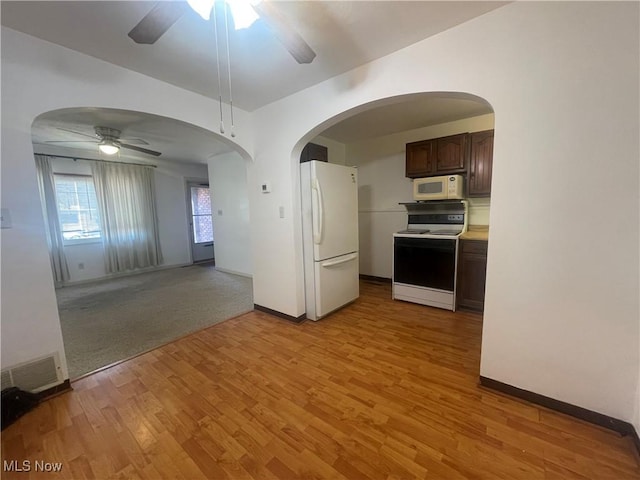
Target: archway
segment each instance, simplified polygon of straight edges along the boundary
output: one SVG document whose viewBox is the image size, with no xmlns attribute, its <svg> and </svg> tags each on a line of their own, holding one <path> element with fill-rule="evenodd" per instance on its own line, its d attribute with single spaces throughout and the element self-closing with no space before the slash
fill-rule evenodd
<svg viewBox="0 0 640 480">
<path fill-rule="evenodd" d="M 38 116 L 33 124 L 32 133 L 34 152 L 50 158 L 56 188 L 85 182 L 85 196 L 90 195 L 93 183 L 91 163 L 96 162 L 132 163 L 152 171 L 158 237 L 163 260 L 159 267 L 138 269 L 115 273 L 105 270 L 104 247 L 99 234 L 91 236 L 80 233 L 73 239 L 64 237 L 61 242 L 69 272 L 62 288 L 56 291 L 68 367 L 71 379 L 156 347 L 190 332 L 252 309 L 250 265 L 235 269 L 229 253 L 229 243 L 236 257 L 250 258 L 250 238 L 246 234 L 244 247 L 231 239 L 226 231 L 248 221 L 248 213 L 235 211 L 227 205 L 240 203 L 243 189 L 246 203 L 245 151 L 217 134 L 186 122 L 136 111 L 92 107 L 55 110 Z M 195 259 L 191 254 L 191 236 L 195 227 L 188 214 L 191 199 L 186 188 L 191 181 L 214 188 L 208 225 L 215 230 L 216 251 L 221 250 L 219 265 L 206 264 L 190 267 Z M 93 134 L 96 126 L 111 128 L 121 133 L 119 154 L 111 157 L 98 153 L 98 140 Z M 80 225 L 79 211 L 66 209 L 64 215 L 73 216 L 72 224 Z M 235 197 L 231 203 L 223 186 L 231 183 Z M 79 200 L 75 203 L 79 207 L 84 203 Z"/>
<path fill-rule="evenodd" d="M 308 141 L 327 147 L 329 162 L 358 167 L 358 214 L 361 291 L 365 296 L 371 294 L 371 289 L 381 289 L 391 299 L 391 279 L 393 275 L 393 233 L 407 228 L 407 210 L 400 204 L 413 201 L 412 180 L 406 170 L 405 148 L 408 143 L 467 134 L 469 142 L 478 134 L 494 130 L 494 110 L 487 101 L 474 95 L 452 92 L 429 92 L 386 98 L 356 107 L 333 117 L 313 129 L 298 142 L 292 152 L 292 162 L 297 163 L 300 151 Z M 468 224 L 480 230 L 489 230 L 490 196 L 466 196 Z M 481 318 L 472 313 L 452 314 L 440 309 L 442 316 L 455 324 Z M 475 323 L 478 347 L 481 339 L 481 321 Z M 456 240 L 456 260 L 461 263 L 460 244 Z M 468 179 L 468 162 L 462 178 Z M 481 279 L 473 280 L 481 282 L 484 292 L 484 273 Z M 432 311 L 437 310 L 426 306 L 424 311 Z M 465 162 L 469 161 L 469 149 Z M 455 296 L 452 307 L 456 308 Z"/>
<path fill-rule="evenodd" d="M 462 133 L 494 130 L 494 112 L 490 104 L 480 97 L 465 92 L 425 92 L 381 99 L 358 106 L 334 116 L 311 130 L 296 143 L 292 153 L 292 162 L 297 163 L 302 148 L 309 142 L 324 144 L 328 149 L 330 162 L 358 166 L 359 188 L 360 259 L 360 274 L 387 279 L 391 279 L 391 267 L 392 233 L 407 227 L 406 209 L 399 204 L 412 201 L 412 179 L 405 177 L 405 144 Z M 490 196 L 468 198 L 470 224 L 489 226 Z"/>
</svg>

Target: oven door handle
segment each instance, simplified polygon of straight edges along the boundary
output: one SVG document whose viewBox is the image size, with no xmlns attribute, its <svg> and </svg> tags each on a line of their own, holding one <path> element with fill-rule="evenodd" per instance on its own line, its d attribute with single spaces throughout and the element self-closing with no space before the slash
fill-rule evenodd
<svg viewBox="0 0 640 480">
<path fill-rule="evenodd" d="M 315 177 L 312 185 L 312 189 L 315 193 L 317 197 L 317 206 L 318 204 L 317 215 L 312 225 L 313 233 L 313 238 L 314 244 L 319 245 L 322 240 L 324 219 L 323 200 L 322 190 L 319 181 Z"/>
</svg>

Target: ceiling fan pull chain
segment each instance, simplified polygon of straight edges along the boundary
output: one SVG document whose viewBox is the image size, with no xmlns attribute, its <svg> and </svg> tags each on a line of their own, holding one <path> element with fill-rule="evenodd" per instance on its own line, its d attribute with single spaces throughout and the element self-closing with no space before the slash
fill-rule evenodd
<svg viewBox="0 0 640 480">
<path fill-rule="evenodd" d="M 231 128 L 231 137 L 235 137 L 234 126 L 233 108 L 232 89 L 231 71 L 230 52 L 229 32 L 228 23 L 228 5 L 224 5 L 225 21 L 226 38 L 227 58 L 228 75 L 229 93 L 230 108 Z"/>
<path fill-rule="evenodd" d="M 223 112 L 222 105 L 221 79 L 220 72 L 220 65 L 219 54 L 218 39 L 217 16 L 216 12 L 217 8 L 216 3 L 214 1 L 213 10 L 214 29 L 215 35 L 216 61 L 217 67 L 217 75 L 218 85 L 219 99 L 220 121 L 220 133 L 224 134 Z"/>
</svg>

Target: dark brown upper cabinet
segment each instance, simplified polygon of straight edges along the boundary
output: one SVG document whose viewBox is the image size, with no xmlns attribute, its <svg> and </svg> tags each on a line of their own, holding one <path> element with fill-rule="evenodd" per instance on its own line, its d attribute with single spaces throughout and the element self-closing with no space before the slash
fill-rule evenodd
<svg viewBox="0 0 640 480">
<path fill-rule="evenodd" d="M 454 135 L 428 140 L 414 142 L 406 144 L 406 171 L 405 175 L 410 178 L 417 178 L 462 173 L 466 173 L 469 147 L 468 133 Z"/>
<path fill-rule="evenodd" d="M 438 174 L 445 174 L 462 173 L 466 172 L 466 168 L 468 155 L 468 143 L 469 133 L 464 133 L 436 139 L 437 145 L 437 159 L 436 170 Z"/>
<path fill-rule="evenodd" d="M 308 143 L 303 149 L 300 158 L 300 163 L 302 163 L 315 160 L 319 161 L 328 162 L 328 151 L 327 147 L 320 145 L 312 143 Z"/>
<path fill-rule="evenodd" d="M 435 158 L 435 141 L 431 140 L 417 142 L 406 144 L 406 176 L 412 178 L 419 178 L 434 175 L 436 163 Z"/>
<path fill-rule="evenodd" d="M 491 193 L 492 163 L 493 155 L 493 150 L 494 130 L 486 130 L 488 131 L 475 132 L 471 134 L 471 148 L 469 166 L 467 191 L 469 197 L 489 197 Z"/>
</svg>

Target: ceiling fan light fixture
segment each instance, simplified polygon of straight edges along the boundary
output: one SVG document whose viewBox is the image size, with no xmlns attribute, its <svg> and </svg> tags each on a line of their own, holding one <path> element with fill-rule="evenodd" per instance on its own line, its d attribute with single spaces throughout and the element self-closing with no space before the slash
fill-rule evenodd
<svg viewBox="0 0 640 480">
<path fill-rule="evenodd" d="M 187 0 L 187 2 L 191 8 L 203 18 L 203 19 L 208 21 L 210 19 L 211 13 L 215 0 Z"/>
<path fill-rule="evenodd" d="M 250 26 L 259 18 L 252 6 L 260 2 L 262 0 L 224 0 L 229 6 L 234 22 L 235 30 L 247 28 Z M 205 20 L 209 21 L 216 0 L 187 0 L 188 5 Z"/>
<path fill-rule="evenodd" d="M 235 30 L 249 28 L 259 17 L 252 5 L 259 3 L 251 0 L 226 0 L 230 8 L 234 23 Z"/>
<path fill-rule="evenodd" d="M 98 147 L 101 152 L 107 155 L 113 155 L 119 152 L 120 148 L 120 147 L 117 142 L 110 140 L 104 140 L 100 142 Z"/>
</svg>

